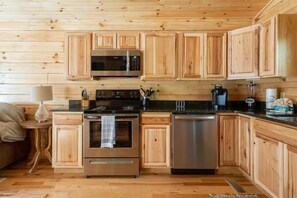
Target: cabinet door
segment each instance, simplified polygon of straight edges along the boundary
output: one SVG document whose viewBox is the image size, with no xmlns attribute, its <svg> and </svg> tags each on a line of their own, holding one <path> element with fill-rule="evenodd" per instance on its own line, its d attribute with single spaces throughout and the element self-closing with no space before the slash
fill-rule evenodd
<svg viewBox="0 0 297 198">
<path fill-rule="evenodd" d="M 275 23 L 275 18 L 273 18 L 266 21 L 265 21 L 261 24 L 260 35 L 260 56 L 259 75 L 262 76 L 272 76 L 276 75 L 276 69 L 275 60 L 276 52 L 275 54 L 276 48 L 276 35 L 275 30 L 276 32 Z"/>
<path fill-rule="evenodd" d="M 94 32 L 93 35 L 93 43 L 92 48 L 93 50 L 98 49 L 116 49 L 117 44 L 116 41 L 116 33 L 100 32 Z"/>
<path fill-rule="evenodd" d="M 207 78 L 226 78 L 226 52 L 227 48 L 226 43 L 226 33 L 208 33 L 206 34 L 205 45 L 205 58 L 204 73 L 204 77 Z"/>
<path fill-rule="evenodd" d="M 238 128 L 239 126 L 238 135 L 238 140 L 239 152 L 238 161 L 239 167 L 249 175 L 250 175 L 251 159 L 251 151 L 250 147 L 251 143 L 251 122 L 250 118 L 239 116 L 239 123 Z"/>
<path fill-rule="evenodd" d="M 219 129 L 220 135 L 220 164 L 221 166 L 228 165 L 236 165 L 237 159 L 237 116 L 230 115 L 226 116 L 220 116 L 220 125 Z"/>
<path fill-rule="evenodd" d="M 284 197 L 289 198 L 296 198 L 297 196 L 297 152 L 297 148 L 289 145 L 285 145 L 285 155 L 284 160 L 285 158 L 284 169 Z"/>
<path fill-rule="evenodd" d="M 282 76 L 292 76 L 296 77 L 297 75 L 297 68 L 296 70 L 297 61 L 297 14 L 281 14 L 277 16 L 277 20 L 276 24 L 277 28 L 277 53 L 276 51 L 277 57 L 277 75 Z"/>
<path fill-rule="evenodd" d="M 228 32 L 228 78 L 237 78 L 256 77 L 258 76 L 259 60 L 259 26 L 252 26 Z"/>
<path fill-rule="evenodd" d="M 161 80 L 172 79 L 176 78 L 176 34 L 172 33 L 162 33 L 158 34 L 145 34 L 144 43 L 144 79 L 157 79 Z"/>
<path fill-rule="evenodd" d="M 89 33 L 67 33 L 66 36 L 66 45 L 65 45 L 67 57 L 66 55 L 66 64 L 68 69 L 67 78 L 67 79 L 72 80 L 81 80 L 90 79 L 91 77 L 90 73 L 91 57 L 91 34 Z"/>
<path fill-rule="evenodd" d="M 204 34 L 200 33 L 184 33 L 183 36 L 183 46 L 182 61 L 183 59 L 182 65 L 180 79 L 199 79 L 202 77 L 203 73 L 203 65 L 204 61 L 203 56 L 204 38 Z"/>
<path fill-rule="evenodd" d="M 256 133 L 254 144 L 254 180 L 256 184 L 257 184 L 269 193 L 272 197 L 279 198 L 283 198 L 283 144 L 277 141 L 272 139 L 265 136 L 260 135 Z M 255 128 L 255 132 L 257 132 L 257 128 Z"/>
<path fill-rule="evenodd" d="M 142 128 L 142 167 L 144 168 L 155 167 L 170 167 L 170 125 L 143 125 Z"/>
<path fill-rule="evenodd" d="M 53 167 L 82 167 L 82 125 L 54 125 L 53 138 Z"/>
<path fill-rule="evenodd" d="M 118 33 L 117 36 L 117 48 L 120 49 L 139 49 L 139 33 Z"/>
</svg>

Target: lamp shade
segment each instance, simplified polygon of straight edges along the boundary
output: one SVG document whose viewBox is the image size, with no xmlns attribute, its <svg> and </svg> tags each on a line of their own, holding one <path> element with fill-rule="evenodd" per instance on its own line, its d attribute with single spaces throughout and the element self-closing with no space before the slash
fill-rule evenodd
<svg viewBox="0 0 297 198">
<path fill-rule="evenodd" d="M 53 99 L 52 90 L 52 86 L 37 86 L 35 87 L 31 87 L 30 92 L 31 97 L 31 101 L 35 102 L 44 101 L 52 100 Z"/>
</svg>

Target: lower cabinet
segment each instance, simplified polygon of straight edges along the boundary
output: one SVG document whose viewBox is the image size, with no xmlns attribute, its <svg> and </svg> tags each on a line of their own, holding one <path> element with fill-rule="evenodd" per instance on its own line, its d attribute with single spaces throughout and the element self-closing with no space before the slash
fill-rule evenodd
<svg viewBox="0 0 297 198">
<path fill-rule="evenodd" d="M 142 152 L 141 159 L 141 168 L 170 168 L 171 163 L 170 162 L 170 157 L 171 159 L 170 153 L 171 153 L 170 149 L 171 117 L 171 113 L 143 113 L 141 116 L 141 139 L 142 143 L 141 150 L 142 148 L 141 154 Z"/>
<path fill-rule="evenodd" d="M 284 148 L 284 173 L 284 197 L 289 198 L 296 198 L 297 196 L 297 147 L 294 147 L 289 145 L 285 145 Z"/>
<path fill-rule="evenodd" d="M 62 112 L 64 113 L 53 113 L 53 130 L 52 159 L 52 166 L 55 168 L 82 168 L 82 113 L 68 113 Z"/>
<path fill-rule="evenodd" d="M 256 133 L 254 143 L 255 148 L 254 149 L 254 179 L 256 184 L 257 184 L 269 193 L 273 197 L 278 198 L 283 197 L 283 144 L 273 139 L 260 135 Z"/>
<path fill-rule="evenodd" d="M 238 123 L 239 121 L 238 128 L 238 164 L 241 170 L 242 170 L 250 176 L 251 174 L 251 158 L 252 160 L 251 153 L 251 118 L 242 116 L 238 116 Z"/>
<path fill-rule="evenodd" d="M 220 115 L 219 120 L 219 132 L 220 142 L 219 140 L 220 147 L 219 145 L 220 151 L 220 166 L 231 165 L 236 165 L 237 163 L 237 135 L 237 130 L 238 126 L 237 119 L 237 115 Z"/>
</svg>

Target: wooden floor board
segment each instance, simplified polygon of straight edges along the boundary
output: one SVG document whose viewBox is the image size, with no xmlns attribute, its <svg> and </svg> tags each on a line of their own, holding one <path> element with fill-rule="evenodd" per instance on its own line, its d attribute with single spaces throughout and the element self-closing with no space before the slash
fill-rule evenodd
<svg viewBox="0 0 297 198">
<path fill-rule="evenodd" d="M 28 174 L 30 167 L 26 166 L 26 162 L 20 162 L 4 169 L 0 170 L 0 177 L 6 177 L 8 178 L 0 183 L 0 196 L 12 198 L 10 197 L 50 198 L 54 197 L 63 198 L 73 198 L 82 197 L 86 198 L 90 197 L 119 198 L 178 198 L 208 198 L 210 194 L 236 194 L 232 187 L 231 188 L 225 180 L 227 178 L 233 178 L 241 185 L 248 194 L 256 194 L 263 198 L 267 198 L 243 176 L 238 174 L 197 175 L 181 175 L 159 174 L 143 174 L 136 178 L 126 177 L 96 177 L 86 178 L 80 173 L 55 173 L 48 161 L 41 161 L 33 174 Z"/>
</svg>

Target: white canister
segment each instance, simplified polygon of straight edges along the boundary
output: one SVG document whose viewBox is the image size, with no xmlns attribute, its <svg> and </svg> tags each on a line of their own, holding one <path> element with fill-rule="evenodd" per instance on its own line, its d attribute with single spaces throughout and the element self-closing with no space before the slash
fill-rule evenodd
<svg viewBox="0 0 297 198">
<path fill-rule="evenodd" d="M 273 103 L 277 98 L 277 89 L 275 88 L 270 88 L 266 89 L 266 109 L 273 109 Z"/>
</svg>

